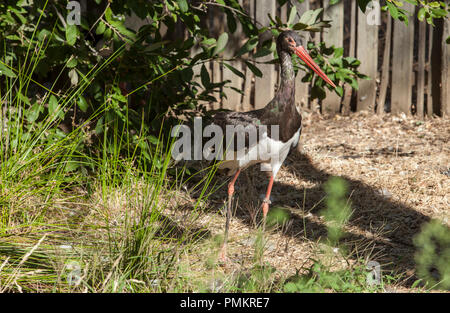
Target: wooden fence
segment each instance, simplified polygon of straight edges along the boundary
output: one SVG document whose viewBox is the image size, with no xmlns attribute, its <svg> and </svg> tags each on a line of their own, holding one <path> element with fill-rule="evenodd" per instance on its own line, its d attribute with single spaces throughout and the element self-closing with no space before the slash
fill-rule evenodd
<svg viewBox="0 0 450 313">
<path fill-rule="evenodd" d="M 450 45 L 445 44 L 445 40 L 450 34 L 450 19 L 436 21 L 436 26 L 432 27 L 423 22 L 418 22 L 415 14 L 409 18 L 409 26 L 390 17 L 386 12 L 382 12 L 379 25 L 374 25 L 370 10 L 363 14 L 354 0 L 341 0 L 338 4 L 330 6 L 328 0 L 306 0 L 301 4 L 296 1 L 292 1 L 280 8 L 276 0 L 240 0 L 241 4 L 249 15 L 262 25 L 269 25 L 268 14 L 279 17 L 285 22 L 291 5 L 295 5 L 300 14 L 309 9 L 324 7 L 324 18 L 332 20 L 332 26 L 321 33 L 311 34 L 311 39 L 316 42 L 323 40 L 329 45 L 344 47 L 345 55 L 357 57 L 361 62 L 360 71 L 373 79 L 359 81 L 359 90 L 355 91 L 346 86 L 342 98 L 329 91 L 324 101 L 311 101 L 309 97 L 310 84 L 301 82 L 302 73 L 296 77 L 296 104 L 314 111 L 332 114 L 352 111 L 367 110 L 380 113 L 385 112 L 415 114 L 421 117 L 425 115 L 450 115 Z M 274 96 L 279 78 L 277 65 L 257 64 L 264 76 L 256 78 L 242 61 L 233 61 L 232 65 L 245 74 L 245 79 L 234 75 L 229 69 L 222 67 L 216 62 L 210 64 L 208 71 L 214 83 L 230 79 L 232 87 L 242 91 L 242 95 L 230 88 L 225 88 L 226 97 L 221 98 L 219 103 L 210 105 L 215 108 L 220 107 L 235 110 L 249 110 L 263 107 Z M 213 9 L 208 24 L 216 35 L 227 30 L 226 21 L 219 9 Z M 227 46 L 224 56 L 228 57 L 234 55 L 244 39 L 240 29 L 230 36 L 231 44 Z M 257 59 L 259 61 L 267 61 L 273 59 L 271 55 Z M 414 7 L 405 3 L 405 8 L 413 13 Z"/>
</svg>

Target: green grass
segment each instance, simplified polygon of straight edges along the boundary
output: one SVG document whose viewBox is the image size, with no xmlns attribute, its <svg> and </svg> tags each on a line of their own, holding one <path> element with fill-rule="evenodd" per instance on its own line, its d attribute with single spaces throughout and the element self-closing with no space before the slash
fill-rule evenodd
<svg viewBox="0 0 450 313">
<path fill-rule="evenodd" d="M 29 47 L 29 53 L 19 69 L 11 69 L 14 74 L 6 79 L 6 90 L 0 93 L 0 292 L 272 292 L 381 292 L 385 283 L 395 282 L 398 278 L 390 278 L 375 286 L 367 284 L 368 271 L 363 260 L 358 260 L 348 267 L 335 270 L 333 264 L 320 259 L 311 259 L 311 265 L 300 268 L 296 275 L 290 276 L 279 271 L 264 259 L 267 233 L 256 228 L 251 261 L 230 272 L 218 265 L 217 258 L 222 239 L 220 235 L 208 235 L 208 225 L 196 226 L 205 215 L 209 196 L 222 186 L 213 179 L 218 167 L 212 166 L 192 175 L 182 167 L 175 167 L 170 156 L 171 142 L 164 142 L 162 135 L 151 146 L 145 124 L 135 136 L 135 144 L 130 144 L 129 125 L 114 118 L 93 134 L 89 129 L 90 123 L 109 110 L 115 96 L 120 99 L 118 88 L 111 88 L 103 107 L 69 133 L 64 133 L 57 127 L 65 113 L 74 105 L 96 75 L 121 53 L 121 48 L 107 60 L 85 75 L 78 86 L 68 89 L 65 94 L 55 94 L 50 87 L 43 99 L 30 99 L 25 96 L 33 85 L 32 74 L 46 48 L 42 40 L 42 47 Z M 350 214 L 350 206 L 345 195 L 345 183 L 335 179 L 328 184 L 327 210 L 323 214 L 329 226 L 329 238 L 320 244 L 330 247 L 337 245 Z M 281 209 L 273 208 L 268 218 L 268 232 L 288 224 L 289 215 Z M 179 220 L 174 220 L 182 198 L 191 195 L 182 188 L 191 180 L 196 196 L 188 200 L 189 208 Z M 87 148 L 86 141 L 95 136 L 95 145 Z M 52 103 L 52 110 L 43 111 L 44 104 Z"/>
<path fill-rule="evenodd" d="M 15 93 L 14 85 L 21 82 L 11 80 L 9 90 L 2 98 L 12 108 L 7 115 L 8 124 L 0 142 L 1 161 L 0 178 L 0 292 L 250 292 L 380 292 L 386 283 L 395 283 L 399 278 L 387 278 L 377 285 L 367 285 L 368 271 L 362 258 L 347 267 L 338 269 L 323 256 L 313 259 L 293 276 L 281 272 L 264 259 L 267 233 L 256 228 L 252 261 L 228 271 L 217 263 L 222 236 L 207 236 L 207 226 L 196 228 L 197 221 L 206 215 L 205 209 L 209 197 L 218 187 L 213 179 L 217 168 L 213 166 L 191 176 L 187 174 L 185 168 L 175 168 L 170 155 L 171 142 L 164 144 L 162 138 L 151 152 L 153 161 L 149 163 L 142 149 L 129 149 L 126 129 L 121 129 L 119 124 L 108 125 L 113 131 L 103 132 L 98 143 L 98 154 L 87 154 L 79 149 L 86 135 L 82 125 L 67 135 L 47 140 L 41 140 L 44 133 L 52 133 L 53 114 L 48 116 L 38 125 L 26 126 L 20 114 L 28 106 Z M 329 247 L 325 255 L 333 254 L 332 247 L 337 246 L 350 213 L 345 184 L 336 178 L 327 184 L 327 210 L 322 213 L 327 220 L 330 237 L 317 245 Z M 182 187 L 190 180 L 195 180 L 196 197 L 182 220 L 174 221 L 173 217 L 178 205 L 174 199 L 186 194 Z M 267 232 L 282 228 L 289 222 L 289 214 L 281 208 L 273 207 L 268 218 Z M 63 97 L 57 103 L 65 103 Z M 138 137 L 146 138 L 143 133 Z"/>
</svg>

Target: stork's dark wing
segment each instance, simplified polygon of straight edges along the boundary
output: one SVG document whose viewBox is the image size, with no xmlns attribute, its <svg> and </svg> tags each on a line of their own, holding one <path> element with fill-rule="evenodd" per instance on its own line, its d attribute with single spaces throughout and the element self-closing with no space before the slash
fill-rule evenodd
<svg viewBox="0 0 450 313">
<path fill-rule="evenodd" d="M 261 128 L 262 124 L 260 119 L 264 112 L 263 109 L 257 110 L 246 112 L 228 112 L 224 111 L 216 113 L 211 119 L 211 123 L 217 125 L 221 128 L 226 140 L 223 141 L 225 149 L 226 141 L 228 141 L 228 148 L 229 146 L 230 135 L 234 136 L 234 148 L 236 148 L 238 137 L 245 138 L 245 148 L 246 150 L 255 146 L 263 135 L 271 131 L 265 126 Z"/>
</svg>

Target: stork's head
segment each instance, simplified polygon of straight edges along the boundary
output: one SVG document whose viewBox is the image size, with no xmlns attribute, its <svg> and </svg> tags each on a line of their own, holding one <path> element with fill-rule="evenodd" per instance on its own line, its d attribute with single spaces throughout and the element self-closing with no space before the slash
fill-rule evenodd
<svg viewBox="0 0 450 313">
<path fill-rule="evenodd" d="M 302 60 L 317 74 L 326 82 L 335 88 L 335 85 L 326 75 L 313 60 L 308 53 L 304 47 L 306 40 L 300 36 L 297 32 L 291 30 L 287 30 L 280 33 L 277 39 L 277 47 L 278 51 L 285 51 L 291 54 L 296 54 Z"/>
<path fill-rule="evenodd" d="M 304 41 L 306 43 L 305 39 L 298 34 L 297 32 L 291 30 L 287 30 L 280 33 L 277 39 L 277 47 L 280 49 L 290 53 L 295 53 L 295 51 L 296 47 L 299 47 L 304 45 Z"/>
</svg>

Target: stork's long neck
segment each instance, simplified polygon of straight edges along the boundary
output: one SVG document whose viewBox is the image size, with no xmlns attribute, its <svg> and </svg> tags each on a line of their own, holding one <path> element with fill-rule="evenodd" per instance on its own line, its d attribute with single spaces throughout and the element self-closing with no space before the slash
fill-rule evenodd
<svg viewBox="0 0 450 313">
<path fill-rule="evenodd" d="M 292 62 L 291 55 L 288 53 L 284 51 L 280 51 L 279 54 L 281 71 L 281 83 L 278 92 L 289 89 L 295 89 L 295 74 Z"/>
<path fill-rule="evenodd" d="M 280 80 L 280 85 L 277 91 L 273 100 L 269 104 L 272 109 L 277 107 L 278 111 L 283 111 L 287 108 L 291 106 L 295 106 L 295 74 L 290 53 L 283 51 L 278 51 L 279 58 L 280 62 L 280 71 L 281 75 Z"/>
</svg>

